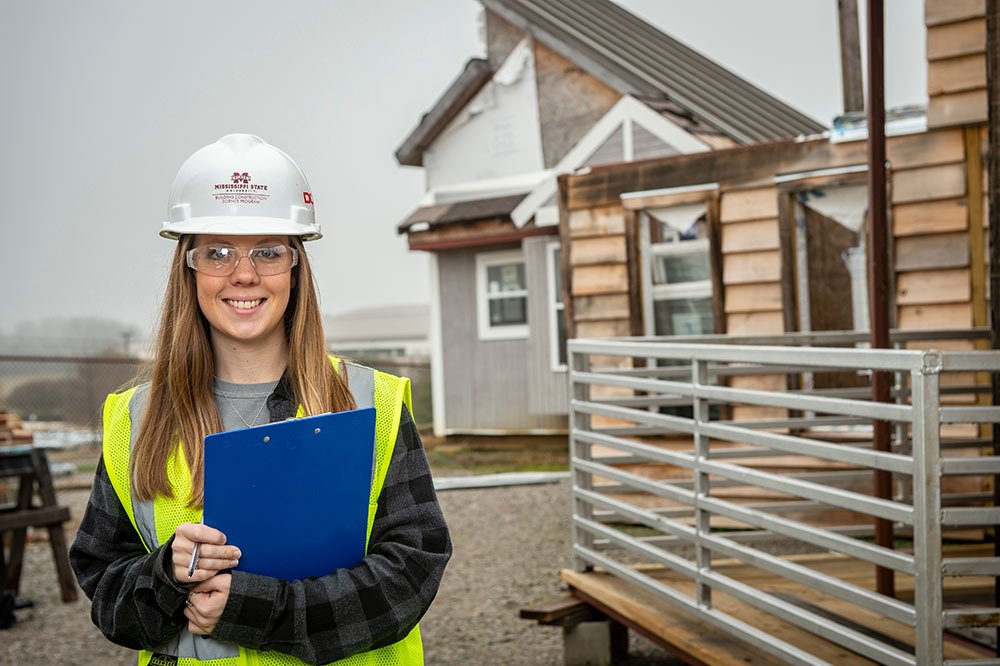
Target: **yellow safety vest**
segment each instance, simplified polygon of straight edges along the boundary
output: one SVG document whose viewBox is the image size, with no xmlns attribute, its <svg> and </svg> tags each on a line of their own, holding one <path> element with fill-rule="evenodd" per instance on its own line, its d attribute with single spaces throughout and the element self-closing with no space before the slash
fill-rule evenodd
<svg viewBox="0 0 1000 666">
<path fill-rule="evenodd" d="M 152 502 L 141 501 L 132 496 L 129 469 L 130 453 L 137 431 L 132 428 L 131 412 L 135 408 L 140 418 L 144 408 L 148 384 L 108 396 L 104 406 L 103 425 L 103 459 L 113 487 L 148 552 L 166 542 L 182 522 L 200 522 L 202 513 L 185 505 L 191 489 L 191 475 L 181 447 L 175 448 L 168 461 L 168 477 L 174 497 L 159 496 Z M 376 458 L 370 498 L 366 540 L 370 538 L 378 501 L 392 455 L 398 431 L 402 404 L 412 411 L 409 380 L 351 363 L 345 363 L 350 389 L 359 408 L 374 406 L 376 410 Z M 181 666 L 282 666 L 305 663 L 289 655 L 273 651 L 259 651 L 192 635 L 185 628 L 172 642 L 153 651 L 140 651 L 138 660 L 139 666 L 170 664 Z M 424 663 L 419 627 L 415 627 L 408 635 L 396 643 L 334 662 L 338 666 L 418 666 Z M 301 405 L 296 416 L 303 416 Z M 335 359 L 331 359 L 337 367 L 341 364 Z"/>
</svg>

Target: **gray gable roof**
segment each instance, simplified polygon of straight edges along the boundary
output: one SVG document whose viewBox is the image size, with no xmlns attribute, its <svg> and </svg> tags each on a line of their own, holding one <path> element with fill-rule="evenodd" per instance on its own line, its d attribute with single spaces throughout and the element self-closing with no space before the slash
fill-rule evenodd
<svg viewBox="0 0 1000 666">
<path fill-rule="evenodd" d="M 826 127 L 649 24 L 609 0 L 480 0 L 485 7 L 583 68 L 619 92 L 636 97 L 655 110 L 669 109 L 691 117 L 693 124 L 713 129 L 740 143 L 776 140 L 822 132 Z M 400 165 L 422 166 L 424 152 L 446 126 L 489 80 L 493 73 L 485 60 L 473 58 L 398 148 L 395 155 Z"/>
<path fill-rule="evenodd" d="M 527 32 L 572 61 L 576 62 L 616 90 L 639 97 L 671 100 L 708 124 L 742 143 L 772 140 L 822 132 L 825 128 L 820 123 L 760 89 L 701 54 L 659 30 L 609 0 L 481 0 L 486 8 Z"/>
</svg>

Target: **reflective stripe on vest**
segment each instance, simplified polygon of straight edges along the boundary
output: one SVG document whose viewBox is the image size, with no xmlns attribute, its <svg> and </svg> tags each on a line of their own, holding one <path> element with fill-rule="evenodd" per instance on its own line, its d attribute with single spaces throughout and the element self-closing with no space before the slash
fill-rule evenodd
<svg viewBox="0 0 1000 666">
<path fill-rule="evenodd" d="M 181 522 L 200 522 L 202 512 L 185 506 L 191 487 L 190 473 L 181 448 L 176 446 L 168 461 L 168 477 L 174 497 L 157 497 L 155 501 L 140 501 L 132 496 L 128 462 L 138 429 L 132 427 L 132 414 L 139 423 L 148 401 L 148 384 L 119 394 L 109 395 L 104 407 L 104 461 L 113 486 L 132 523 L 149 552 L 166 542 Z M 412 411 L 409 380 L 351 363 L 342 364 L 331 358 L 338 370 L 346 365 L 349 386 L 358 408 L 373 407 L 377 409 L 375 455 L 366 539 L 370 537 L 378 500 L 388 469 L 398 430 L 402 404 Z M 140 666 L 161 661 L 180 665 L 195 664 L 202 666 L 241 666 L 249 664 L 283 665 L 304 663 L 291 656 L 276 652 L 259 652 L 216 640 L 196 637 L 184 628 L 176 638 L 152 652 L 143 650 L 139 655 Z M 383 666 L 424 664 L 419 627 L 415 627 L 406 637 L 394 644 L 334 662 L 339 666 Z M 300 406 L 296 417 L 304 415 Z"/>
</svg>

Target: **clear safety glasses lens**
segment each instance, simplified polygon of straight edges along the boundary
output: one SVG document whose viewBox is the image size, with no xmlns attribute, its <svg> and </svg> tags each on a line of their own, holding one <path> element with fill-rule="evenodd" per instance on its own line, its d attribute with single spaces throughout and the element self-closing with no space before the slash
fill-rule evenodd
<svg viewBox="0 0 1000 666">
<path fill-rule="evenodd" d="M 297 250 L 282 245 L 254 248 L 245 253 L 235 247 L 219 245 L 208 245 L 190 249 L 186 254 L 188 267 L 210 276 L 223 277 L 231 275 L 236 269 L 243 257 L 247 257 L 253 267 L 259 275 L 277 275 L 288 271 L 297 265 Z"/>
</svg>

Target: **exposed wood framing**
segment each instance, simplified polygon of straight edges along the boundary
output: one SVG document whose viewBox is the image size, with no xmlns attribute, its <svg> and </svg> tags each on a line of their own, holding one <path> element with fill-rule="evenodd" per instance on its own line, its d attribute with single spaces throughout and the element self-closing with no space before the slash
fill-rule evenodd
<svg viewBox="0 0 1000 666">
<path fill-rule="evenodd" d="M 563 314 L 567 340 L 576 337 L 576 321 L 572 291 L 572 277 L 570 268 L 571 264 L 572 245 L 569 220 L 569 210 L 567 205 L 567 195 L 568 185 L 566 175 L 560 175 L 557 179 L 557 197 L 559 204 L 560 267 L 562 279 L 562 286 Z"/>
<path fill-rule="evenodd" d="M 967 127 L 965 131 L 966 165 L 966 178 L 968 198 L 968 248 L 970 260 L 970 275 L 971 287 L 969 296 L 973 307 L 973 325 L 978 327 L 988 325 L 986 294 L 985 236 L 983 223 L 982 161 L 980 152 L 981 140 L 979 127 Z"/>
<path fill-rule="evenodd" d="M 663 160 L 639 162 L 634 164 L 592 168 L 591 173 L 569 176 L 570 188 L 567 202 L 571 210 L 591 208 L 616 202 L 622 193 L 656 189 L 667 186 L 676 187 L 713 182 L 748 183 L 758 179 L 762 184 L 770 184 L 776 174 L 805 171 L 830 167 L 860 164 L 865 162 L 864 142 L 856 142 L 835 144 L 823 139 L 797 142 L 784 141 L 675 157 Z"/>
<path fill-rule="evenodd" d="M 644 329 L 642 301 L 644 296 L 641 288 L 642 282 L 640 272 L 642 268 L 641 263 L 641 251 L 638 236 L 640 232 L 638 218 L 641 213 L 637 211 L 623 210 L 625 230 L 626 263 L 628 275 L 629 327 L 630 335 L 639 336 L 644 334 Z"/>
<path fill-rule="evenodd" d="M 778 197 L 778 212 L 780 247 L 781 278 L 780 285 L 784 332 L 794 332 L 798 330 L 798 316 L 796 294 L 797 277 L 796 272 L 796 239 L 794 207 L 796 205 L 793 192 L 780 191 Z"/>
<path fill-rule="evenodd" d="M 706 203 L 707 228 L 709 241 L 709 254 L 712 289 L 713 324 L 716 332 L 721 334 L 728 332 L 728 323 L 726 319 L 726 308 L 727 296 L 723 280 L 723 256 L 721 232 L 721 209 L 719 193 L 716 189 Z"/>
</svg>

